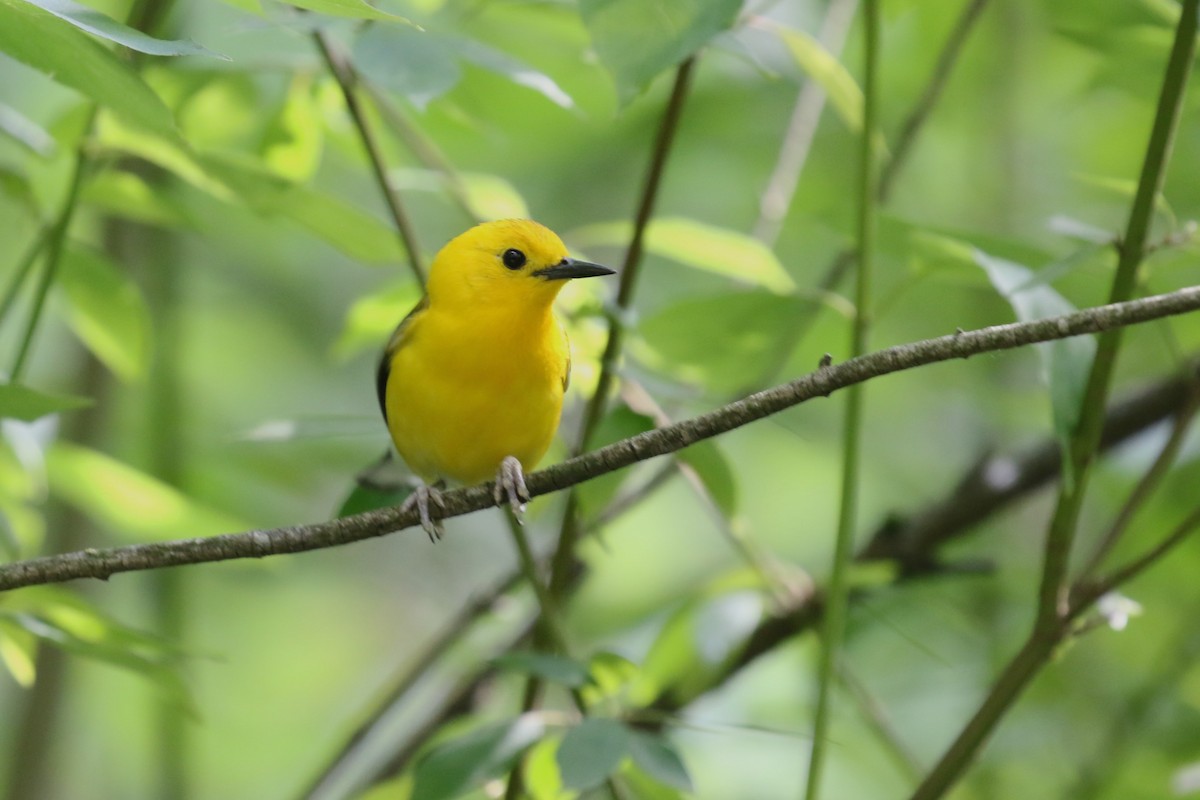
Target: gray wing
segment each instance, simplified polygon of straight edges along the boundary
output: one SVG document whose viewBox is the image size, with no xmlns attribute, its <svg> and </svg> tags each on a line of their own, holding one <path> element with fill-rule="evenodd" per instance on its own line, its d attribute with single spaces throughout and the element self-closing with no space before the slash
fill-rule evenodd
<svg viewBox="0 0 1200 800">
<path fill-rule="evenodd" d="M 404 344 L 407 337 L 411 330 L 413 321 L 430 305 L 426 295 L 404 318 L 399 324 L 391 336 L 378 364 L 376 378 L 377 395 L 383 417 L 387 422 L 386 397 L 386 391 L 391 369 L 391 364 L 395 354 Z"/>
</svg>

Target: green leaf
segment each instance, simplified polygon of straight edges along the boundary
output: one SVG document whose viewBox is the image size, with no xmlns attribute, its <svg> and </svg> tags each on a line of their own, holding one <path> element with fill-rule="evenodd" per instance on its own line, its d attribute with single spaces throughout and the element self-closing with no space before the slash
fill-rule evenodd
<svg viewBox="0 0 1200 800">
<path fill-rule="evenodd" d="M 229 157 L 211 154 L 200 157 L 199 161 L 210 174 L 229 187 L 243 201 L 257 212 L 264 215 L 281 214 L 291 219 L 353 258 L 368 263 L 396 263 L 407 258 L 394 231 L 379 219 L 337 198 L 294 183 L 272 173 L 256 164 L 248 163 Z"/>
<path fill-rule="evenodd" d="M 838 115 L 852 132 L 860 132 L 863 124 L 863 95 L 861 89 L 847 69 L 817 40 L 806 32 L 773 23 L 764 23 L 767 28 L 779 36 L 798 65 L 825 93 Z"/>
<path fill-rule="evenodd" d="M 0 626 L 0 659 L 19 686 L 28 689 L 34 684 L 36 677 L 36 664 L 37 638 L 28 632 L 15 626 Z"/>
<path fill-rule="evenodd" d="M 43 157 L 49 157 L 53 155 L 56 149 L 56 144 L 52 136 L 31 120 L 9 105 L 0 102 L 0 132 L 6 135 L 36 155 Z"/>
<path fill-rule="evenodd" d="M 360 19 L 384 20 L 412 24 L 406 19 L 385 12 L 375 8 L 362 0 L 288 0 L 289 4 L 301 8 L 329 16 Z"/>
<path fill-rule="evenodd" d="M 425 31 L 398 26 L 371 25 L 365 28 L 355 41 L 353 49 L 353 60 L 359 71 L 375 84 L 402 95 L 419 108 L 423 108 L 431 101 L 443 95 L 457 84 L 462 74 L 455 53 L 447 47 L 441 38 Z"/>
<path fill-rule="evenodd" d="M 380 352 L 395 328 L 420 300 L 422 289 L 415 281 L 409 279 L 389 285 L 359 298 L 347 311 L 342 331 L 332 348 L 333 354 L 340 359 L 348 359 L 365 349 Z"/>
<path fill-rule="evenodd" d="M 334 517 L 341 518 L 373 510 L 399 505 L 413 492 L 413 487 L 407 486 L 394 489 L 384 489 L 356 483 L 340 505 Z"/>
<path fill-rule="evenodd" d="M 126 626 L 78 597 L 57 587 L 38 587 L 0 605 L 0 630 L 9 636 L 25 634 L 54 645 L 71 654 L 118 666 L 151 680 L 173 701 L 190 713 L 195 713 L 195 705 L 176 667 L 182 654 L 176 646 L 158 636 Z"/>
<path fill-rule="evenodd" d="M 437 171 L 411 168 L 400 168 L 389 171 L 394 184 L 399 191 L 418 191 L 440 193 L 456 190 L 460 192 L 472 216 L 480 221 L 532 217 L 528 205 L 517 189 L 507 180 L 500 176 L 488 173 L 458 172 L 451 178 Z M 455 181 L 456 185 L 451 186 L 451 180 Z"/>
<path fill-rule="evenodd" d="M 574 102 L 560 86 L 548 76 L 534 69 L 518 59 L 478 41 L 457 37 L 447 37 L 463 59 L 483 69 L 501 75 L 516 84 L 536 91 L 562 108 L 574 108 Z"/>
<path fill-rule="evenodd" d="M 645 247 L 647 251 L 690 267 L 766 288 L 779 294 L 786 294 L 796 290 L 796 284 L 772 251 L 761 242 L 742 233 L 684 218 L 662 218 L 651 222 L 646 232 Z M 632 236 L 632 223 L 626 222 L 595 223 L 574 231 L 569 238 L 580 247 L 609 246 L 625 246 Z"/>
<path fill-rule="evenodd" d="M 139 52 L 159 56 L 175 56 L 194 55 L 214 57 L 225 60 L 229 59 L 192 42 L 184 40 L 165 40 L 156 38 L 116 21 L 94 9 L 68 0 L 26 0 L 56 16 L 87 32 Z"/>
<path fill-rule="evenodd" d="M 65 500 L 107 527 L 123 541 L 165 540 L 191 536 L 204 536 L 250 528 L 244 522 L 202 504 L 159 480 L 99 452 L 58 440 L 48 451 L 46 464 L 51 493 Z"/>
<path fill-rule="evenodd" d="M 572 789 L 587 790 L 600 785 L 612 773 L 629 753 L 630 732 L 624 725 L 613 719 L 589 717 L 567 732 L 559 746 L 556 756 L 564 786 Z"/>
<path fill-rule="evenodd" d="M 16 384 L 1 384 L 0 389 L 0 417 L 7 419 L 18 419 L 29 423 L 46 415 L 88 406 L 93 402 L 88 398 L 43 392 Z"/>
<path fill-rule="evenodd" d="M 140 175 L 114 169 L 108 169 L 92 177 L 83 187 L 81 197 L 90 206 L 101 209 L 114 215 L 145 224 L 174 228 L 196 228 L 195 224 L 184 207 L 170 194 L 155 190 Z"/>
<path fill-rule="evenodd" d="M 527 651 L 518 651 L 504 654 L 492 662 L 499 668 L 519 672 L 572 688 L 582 687 L 589 679 L 589 669 L 587 665 L 565 656 Z"/>
<path fill-rule="evenodd" d="M 508 770 L 522 751 L 542 737 L 545 725 L 538 715 L 530 713 L 504 722 L 483 727 L 438 747 L 418 762 L 414 770 L 414 781 L 411 800 L 445 800 L 458 797 L 466 791 Z"/>
<path fill-rule="evenodd" d="M 742 4 L 742 0 L 580 0 L 580 11 L 599 59 L 615 78 L 620 102 L 626 104 L 639 95 L 660 72 L 681 62 L 721 32 L 731 27 Z"/>
<path fill-rule="evenodd" d="M 779 295 L 759 290 L 686 299 L 666 308 L 642 322 L 637 329 L 639 338 L 631 343 L 631 352 L 647 367 L 680 380 L 701 385 L 722 394 L 744 390 L 759 379 L 765 364 L 776 358 L 778 350 L 786 346 L 790 328 L 804 315 L 813 313 L 812 303 L 800 297 Z"/>
<path fill-rule="evenodd" d="M 684 791 L 693 791 L 692 782 L 683 762 L 678 754 L 662 736 L 657 736 L 638 731 L 631 731 L 628 748 L 633 761 L 649 775 L 665 785 Z"/>
<path fill-rule="evenodd" d="M 1078 336 L 1035 345 L 1043 365 L 1043 376 L 1050 390 L 1054 429 L 1059 437 L 1065 439 L 1071 435 L 1078 420 L 1089 374 L 1096 349 L 1095 339 L 1091 336 Z M 1074 312 L 1076 308 L 1051 287 L 1042 282 L 1042 277 L 1026 267 L 975 250 L 975 262 L 984 269 L 994 287 L 1009 302 L 1019 321 L 1030 321 Z"/>
<path fill-rule="evenodd" d="M 720 511 L 728 519 L 736 515 L 738 502 L 738 492 L 735 474 L 727 459 L 714 440 L 708 440 L 688 447 L 678 453 L 679 459 L 693 468 Z"/>
<path fill-rule="evenodd" d="M 70 24 L 23 0 L 0 0 L 0 51 L 25 64 L 47 74 L 56 81 L 79 91 L 140 128 L 174 141 L 180 141 L 171 113 L 159 98 L 126 63 Z"/>
<path fill-rule="evenodd" d="M 263 162 L 273 172 L 294 181 L 303 182 L 311 178 L 319 166 L 323 145 L 323 126 L 313 94 L 311 76 L 305 73 L 298 73 L 293 80 L 284 102 L 278 112 L 269 123 L 262 148 Z"/>
<path fill-rule="evenodd" d="M 58 273 L 58 282 L 65 295 L 68 307 L 67 320 L 73 331 L 106 366 L 124 380 L 134 380 L 144 375 L 150 360 L 151 321 L 148 309 L 139 288 L 98 252 L 71 245 L 65 251 Z"/>
</svg>

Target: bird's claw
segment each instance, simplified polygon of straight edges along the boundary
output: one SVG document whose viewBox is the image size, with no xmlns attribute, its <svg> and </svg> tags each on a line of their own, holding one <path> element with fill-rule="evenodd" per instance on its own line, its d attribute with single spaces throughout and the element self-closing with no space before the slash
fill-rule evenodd
<svg viewBox="0 0 1200 800">
<path fill-rule="evenodd" d="M 493 497 L 498 506 L 507 502 L 517 520 L 522 523 L 526 504 L 531 498 L 525 482 L 523 469 L 519 460 L 513 456 L 508 456 L 503 459 L 499 467 L 493 489 Z"/>
<path fill-rule="evenodd" d="M 417 509 L 421 525 L 428 535 L 431 542 L 437 542 L 444 534 L 444 528 L 440 518 L 436 519 L 430 515 L 430 504 L 432 503 L 440 508 L 444 514 L 445 504 L 439 489 L 423 484 L 416 487 L 413 492 L 401 505 L 401 511 L 408 511 L 415 507 Z"/>
</svg>

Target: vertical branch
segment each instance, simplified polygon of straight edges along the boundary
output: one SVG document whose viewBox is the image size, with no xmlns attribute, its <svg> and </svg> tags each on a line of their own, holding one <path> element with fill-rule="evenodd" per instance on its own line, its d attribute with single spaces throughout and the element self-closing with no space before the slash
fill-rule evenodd
<svg viewBox="0 0 1200 800">
<path fill-rule="evenodd" d="M 1065 607 L 1064 589 L 1069 558 L 1084 494 L 1099 440 L 1106 399 L 1116 358 L 1123 336 L 1118 328 L 1101 334 L 1081 406 L 1080 418 L 1068 442 L 1068 462 L 1047 540 L 1038 604 L 1038 624 L 1053 628 Z M 1138 269 L 1144 256 L 1156 198 L 1161 188 L 1192 62 L 1197 26 L 1198 0 L 1183 0 L 1179 24 L 1167 67 L 1137 190 L 1125 233 L 1120 243 L 1117 270 L 1109 297 L 1111 303 L 1130 299 L 1135 291 Z"/>
<path fill-rule="evenodd" d="M 1046 662 L 1070 627 L 1072 610 L 1065 577 L 1088 476 L 1099 443 L 1108 388 L 1121 336 L 1112 331 L 1101 335 L 1082 404 L 1080 418 L 1067 447 L 1064 476 L 1047 536 L 1035 624 L 1024 644 L 1000 676 L 977 711 L 913 794 L 911 800 L 934 800 L 943 796 L 960 778 L 997 725 Z M 1200 0 L 1183 0 L 1178 24 L 1133 205 L 1121 247 L 1117 270 L 1110 296 L 1119 299 L 1132 297 L 1151 222 L 1155 197 L 1159 192 L 1193 57 Z M 1138 570 L 1162 554 L 1188 533 L 1183 525 L 1165 544 L 1135 566 Z M 1123 580 L 1128 574 L 1128 568 L 1118 574 Z"/>
<path fill-rule="evenodd" d="M 47 242 L 51 229 L 43 225 L 22 257 L 0 299 L 0 325 L 4 322 L 23 286 Z"/>
<path fill-rule="evenodd" d="M 818 693 L 805 793 L 807 800 L 818 799 L 828 737 L 830 709 L 845 626 L 849 597 L 848 572 L 857 520 L 863 405 L 863 385 L 855 385 L 848 390 L 844 415 L 843 440 L 844 449 L 840 509 L 834 557 L 821 632 L 821 655 L 818 667 Z M 876 169 L 872 142 L 877 125 L 879 38 L 879 0 L 865 0 L 863 6 L 864 81 L 863 94 L 864 111 L 859 153 L 858 220 L 858 265 L 855 298 L 856 312 L 852 327 L 851 358 L 865 353 L 869 330 L 876 208 Z"/>
<path fill-rule="evenodd" d="M 333 45 L 323 31 L 317 30 L 312 34 L 315 43 L 330 71 L 340 87 L 346 105 L 361 139 L 374 176 L 392 217 L 402 244 L 408 256 L 410 269 L 421 285 L 425 284 L 425 275 L 415 230 L 399 197 L 391 183 L 380 147 L 355 90 L 357 78 L 352 66 L 334 50 Z"/>
</svg>

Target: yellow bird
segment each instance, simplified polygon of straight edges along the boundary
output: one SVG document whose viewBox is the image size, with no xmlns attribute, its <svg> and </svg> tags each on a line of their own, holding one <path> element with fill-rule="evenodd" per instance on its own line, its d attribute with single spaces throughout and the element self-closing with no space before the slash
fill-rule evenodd
<svg viewBox="0 0 1200 800">
<path fill-rule="evenodd" d="M 497 504 L 506 498 L 516 511 L 528 499 L 523 470 L 533 469 L 546 452 L 557 430 L 571 366 L 569 340 L 551 305 L 568 279 L 615 274 L 607 267 L 570 258 L 561 240 L 549 229 L 531 220 L 505 220 L 477 225 L 450 241 L 436 256 L 429 273 L 425 298 L 401 321 L 384 350 L 377 372 L 377 390 L 381 408 L 398 454 L 424 482 L 406 501 L 405 507 L 417 506 L 423 526 L 432 538 L 441 536 L 441 525 L 430 517 L 429 502 L 441 503 L 437 489 L 448 480 L 470 485 L 495 477 Z"/>
</svg>

